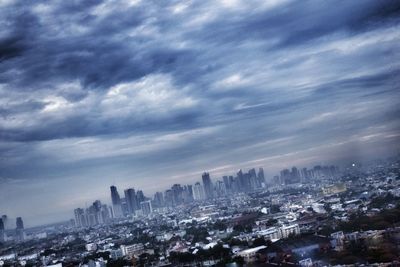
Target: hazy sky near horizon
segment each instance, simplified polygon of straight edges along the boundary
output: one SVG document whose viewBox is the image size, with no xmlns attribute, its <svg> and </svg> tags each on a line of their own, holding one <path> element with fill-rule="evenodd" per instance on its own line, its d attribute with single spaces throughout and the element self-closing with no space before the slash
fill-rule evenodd
<svg viewBox="0 0 400 267">
<path fill-rule="evenodd" d="M 11 217 L 22 216 L 27 226 L 73 218 L 73 208 L 89 205 L 97 198 L 110 203 L 109 186 L 116 183 L 121 195 L 126 187 L 142 188 L 148 196 L 175 183 L 194 183 L 206 169 L 214 179 L 224 174 L 233 174 L 238 168 L 263 167 L 269 177 L 286 167 L 336 163 L 393 155 L 400 149 L 400 1 L 361 1 L 221 0 L 199 1 L 99 1 L 24 1 L 0 0 L 0 213 Z"/>
</svg>

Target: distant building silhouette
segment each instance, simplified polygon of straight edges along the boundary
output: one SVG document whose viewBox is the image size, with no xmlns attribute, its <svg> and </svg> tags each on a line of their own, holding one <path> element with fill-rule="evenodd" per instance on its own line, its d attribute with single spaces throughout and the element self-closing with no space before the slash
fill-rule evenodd
<svg viewBox="0 0 400 267">
<path fill-rule="evenodd" d="M 147 216 L 152 213 L 153 209 L 152 210 L 152 205 L 150 200 L 146 201 L 144 201 L 140 203 L 141 207 L 141 208 L 143 215 Z"/>
<path fill-rule="evenodd" d="M 204 189 L 205 197 L 206 199 L 210 199 L 213 198 L 213 184 L 210 178 L 210 177 L 209 173 L 205 172 L 202 175 L 202 180 Z"/>
<path fill-rule="evenodd" d="M 24 241 L 25 237 L 24 225 L 23 221 L 21 217 L 17 217 L 16 220 L 16 240 L 19 241 Z"/>
<path fill-rule="evenodd" d="M 87 222 L 84 210 L 82 208 L 78 208 L 74 210 L 75 222 L 76 227 L 85 227 L 87 226 Z"/>
<path fill-rule="evenodd" d="M 5 226 L 2 218 L 0 218 L 0 242 L 2 242 L 6 241 L 6 239 Z"/>
<path fill-rule="evenodd" d="M 194 185 L 193 190 L 194 200 L 204 200 L 205 197 L 204 192 L 203 186 L 198 182 Z"/>
<path fill-rule="evenodd" d="M 123 217 L 122 205 L 119 193 L 118 192 L 116 186 L 112 185 L 111 187 L 110 185 L 111 196 L 113 212 L 113 214 L 115 218 L 119 218 Z"/>
<path fill-rule="evenodd" d="M 127 209 L 129 214 L 134 214 L 137 209 L 138 209 L 138 205 L 136 195 L 134 188 L 129 188 L 124 191 L 125 199 L 125 200 L 127 204 Z"/>
<path fill-rule="evenodd" d="M 1 219 L 2 219 L 4 226 L 5 231 L 7 228 L 8 230 L 8 225 L 9 227 L 8 222 L 8 216 L 4 214 L 5 215 L 2 215 Z"/>
</svg>

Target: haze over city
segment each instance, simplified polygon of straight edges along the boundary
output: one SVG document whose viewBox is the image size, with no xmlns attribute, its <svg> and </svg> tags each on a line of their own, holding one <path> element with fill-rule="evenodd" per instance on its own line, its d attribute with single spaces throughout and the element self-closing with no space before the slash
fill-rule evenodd
<svg viewBox="0 0 400 267">
<path fill-rule="evenodd" d="M 347 165 L 355 162 L 397 155 L 400 147 L 400 89 L 400 25 L 398 1 L 264 1 L 249 0 L 197 1 L 8 1 L 0 1 L 0 213 L 13 218 L 23 216 L 26 227 L 71 219 L 74 208 L 92 204 L 95 199 L 110 203 L 110 185 L 139 188 L 150 195 L 166 189 L 175 183 L 192 184 L 200 179 L 204 171 L 209 172 L 212 178 L 235 174 L 239 168 L 245 169 L 263 167 L 267 181 L 285 168 L 330 164 Z"/>
</svg>

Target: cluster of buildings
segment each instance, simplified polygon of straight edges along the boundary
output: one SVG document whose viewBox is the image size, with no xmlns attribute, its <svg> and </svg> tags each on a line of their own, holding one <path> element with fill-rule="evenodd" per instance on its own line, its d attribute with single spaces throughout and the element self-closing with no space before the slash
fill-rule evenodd
<svg viewBox="0 0 400 267">
<path fill-rule="evenodd" d="M 96 200 L 91 206 L 85 209 L 79 208 L 75 209 L 74 212 L 75 225 L 78 227 L 87 227 L 94 226 L 100 224 L 104 224 L 109 223 L 111 219 L 109 207 L 105 204 L 102 204 L 100 200 Z"/>
<path fill-rule="evenodd" d="M 112 206 L 102 204 L 100 200 L 94 201 L 92 205 L 85 209 L 81 208 L 74 209 L 74 219 L 76 227 L 88 227 L 110 223 L 114 219 L 118 219 L 133 215 L 149 215 L 152 211 L 152 201 L 146 198 L 141 190 L 135 191 L 135 189 L 131 188 L 124 190 L 124 196 L 122 199 L 120 196 L 116 186 L 110 186 Z"/>
<path fill-rule="evenodd" d="M 314 180 L 321 179 L 319 178 L 334 179 L 340 175 L 340 171 L 338 167 L 333 165 L 327 166 L 323 166 L 317 165 L 311 169 L 303 168 L 299 171 L 295 166 L 290 169 L 292 170 L 286 169 L 282 170 L 278 176 L 274 176 L 273 180 L 275 184 L 286 185 L 292 184 L 303 183 Z"/>
<path fill-rule="evenodd" d="M 300 172 L 296 167 L 282 171 L 278 182 L 274 179 L 265 181 L 263 169 L 237 172 L 235 176 L 224 176 L 218 180 L 212 180 L 209 173 L 202 173 L 201 181 L 191 185 L 174 184 L 166 191 L 156 193 L 153 198 L 146 197 L 143 191 L 127 188 L 121 196 L 116 186 L 110 186 L 111 206 L 97 201 L 85 209 L 76 209 L 74 222 L 53 227 L 45 239 L 32 239 L 28 247 L 20 242 L 0 247 L 0 260 L 10 264 L 16 264 L 20 261 L 51 266 L 62 263 L 71 265 L 90 266 L 103 266 L 115 262 L 136 266 L 178 266 L 216 265 L 220 261 L 257 261 L 277 265 L 289 263 L 293 265 L 308 266 L 336 265 L 328 260 L 330 253 L 346 253 L 348 245 L 366 239 L 372 248 L 388 242 L 400 242 L 400 225 L 390 224 L 382 229 L 356 230 L 347 231 L 342 225 L 358 214 L 365 216 L 375 216 L 385 209 L 394 209 L 400 198 L 400 160 L 368 169 L 361 169 L 357 166 L 351 166 L 342 171 L 332 166 L 323 166 Z M 386 202 L 382 205 L 377 205 L 377 200 Z"/>
<path fill-rule="evenodd" d="M 25 240 L 26 238 L 26 234 L 24 229 L 24 225 L 23 221 L 21 217 L 17 217 L 16 220 L 16 226 L 14 234 L 10 234 L 10 231 L 7 231 L 9 220 L 7 215 L 3 215 L 0 219 L 0 242 L 13 241 L 21 242 Z"/>
<path fill-rule="evenodd" d="M 132 216 L 147 216 L 151 214 L 154 208 L 162 208 L 175 207 L 179 205 L 192 203 L 194 201 L 203 201 L 226 196 L 236 193 L 252 192 L 266 188 L 266 183 L 263 168 L 259 168 L 258 172 L 253 168 L 246 172 L 239 170 L 236 176 L 223 176 L 222 180 L 212 181 L 209 173 L 205 172 L 202 175 L 202 183 L 198 182 L 193 185 L 185 185 L 175 184 L 169 189 L 164 192 L 156 192 L 153 199 L 146 197 L 141 189 L 137 191 L 133 188 L 129 188 L 123 191 L 125 196 L 121 197 L 116 186 L 112 185 L 110 188 L 111 196 L 111 208 L 97 200 L 89 207 L 85 209 L 81 208 L 74 209 L 74 216 L 76 227 L 88 227 L 107 223 L 112 219 L 117 219 Z"/>
</svg>

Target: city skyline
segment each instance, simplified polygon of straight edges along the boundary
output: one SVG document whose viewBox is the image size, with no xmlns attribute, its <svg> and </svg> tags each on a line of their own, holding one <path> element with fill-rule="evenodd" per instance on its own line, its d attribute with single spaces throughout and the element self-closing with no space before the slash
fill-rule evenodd
<svg viewBox="0 0 400 267">
<path fill-rule="evenodd" d="M 0 214 L 23 218 L 26 226 L 59 221 L 70 216 L 74 208 L 108 196 L 110 184 L 125 189 L 132 187 L 151 192 L 177 184 L 196 184 L 205 170 L 216 177 L 257 166 L 263 167 L 269 179 L 287 167 L 334 164 L 338 165 L 395 155 L 400 149 L 400 112 L 399 107 L 400 35 L 399 2 L 393 1 L 239 1 L 174 1 L 162 4 L 150 1 L 85 1 L 81 3 L 9 0 L 0 2 L 0 91 Z"/>
<path fill-rule="evenodd" d="M 169 207 L 187 203 L 186 201 L 181 203 L 168 204 L 166 198 L 167 191 L 171 191 L 176 186 L 191 187 L 191 200 L 188 202 L 209 200 L 215 198 L 228 196 L 235 192 L 247 193 L 256 190 L 266 190 L 270 186 L 279 186 L 283 184 L 287 184 L 304 182 L 309 182 L 313 179 L 319 179 L 321 174 L 309 174 L 316 168 L 335 168 L 335 173 L 340 167 L 333 165 L 316 165 L 311 168 L 302 166 L 297 176 L 298 180 L 294 181 L 286 181 L 286 177 L 282 173 L 288 169 L 282 170 L 272 177 L 265 178 L 264 174 L 265 172 L 263 167 L 256 168 L 240 169 L 235 173 L 225 174 L 219 177 L 213 176 L 208 172 L 204 172 L 194 181 L 187 181 L 187 183 L 173 185 L 169 188 L 158 188 L 157 191 L 149 191 L 147 195 L 142 190 L 131 185 L 122 190 L 124 198 L 121 196 L 116 185 L 109 186 L 111 194 L 110 196 L 95 197 L 79 207 L 73 208 L 74 214 L 73 219 L 78 226 L 86 226 L 98 224 L 100 222 L 90 224 L 89 215 L 85 214 L 94 212 L 93 209 L 97 209 L 100 214 L 108 220 L 102 219 L 101 223 L 109 223 L 111 219 L 125 218 L 126 216 L 136 213 L 133 211 L 141 209 L 140 205 L 142 201 L 145 202 L 151 201 L 155 207 Z M 248 182 L 251 187 L 247 188 L 242 182 L 240 177 L 249 174 L 254 171 L 253 177 L 260 180 L 260 184 L 250 185 L 250 181 Z M 50 221 L 33 224 L 28 223 L 28 227 L 44 226 L 48 224 L 64 222 L 70 220 L 70 210 L 66 210 L 64 220 Z M 206 187 L 211 186 L 210 190 L 215 193 L 219 182 L 225 185 L 225 191 L 222 195 L 206 194 Z M 202 192 L 200 198 L 196 197 L 196 184 L 200 185 Z M 143 200 L 127 200 L 128 196 L 134 198 L 138 193 L 142 195 Z M 21 217 L 14 218 L 8 214 L 1 215 L 8 221 L 17 219 L 18 221 Z M 158 206 L 157 199 L 158 194 L 162 194 L 164 203 Z M 137 201 L 135 210 L 130 208 L 130 201 Z M 81 216 L 88 216 L 85 223 L 81 222 Z M 234 179 L 238 184 L 234 189 L 231 184 Z M 6 228 L 10 230 L 14 227 L 8 222 Z M 348 167 L 354 167 L 354 162 L 345 166 Z M 206 184 L 203 177 L 208 177 Z M 292 166 L 292 171 L 298 167 Z M 107 203 L 102 205 L 101 201 Z M 275 177 L 279 177 L 278 182 Z M 93 221 L 98 219 L 92 218 Z M 103 211 L 107 211 L 105 215 Z M 124 208 L 122 204 L 126 205 Z"/>
<path fill-rule="evenodd" d="M 265 172 L 263 167 L 255 168 L 240 169 L 235 173 L 231 173 L 218 176 L 213 176 L 208 172 L 204 172 L 195 181 L 187 181 L 182 184 L 178 183 L 169 188 L 159 188 L 155 191 L 145 193 L 140 189 L 131 185 L 123 189 L 123 198 L 119 193 L 117 185 L 110 185 L 111 198 L 104 196 L 98 196 L 85 203 L 85 207 L 81 206 L 74 209 L 74 216 L 75 224 L 82 226 L 86 226 L 91 225 L 88 217 L 85 224 L 81 223 L 79 217 L 84 214 L 93 212 L 92 208 L 97 209 L 101 216 L 106 216 L 100 222 L 108 224 L 110 220 L 116 218 L 125 218 L 129 215 L 135 214 L 135 210 L 140 210 L 141 202 L 147 202 L 151 201 L 155 208 L 164 207 L 173 207 L 182 204 L 187 204 L 196 201 L 203 201 L 221 197 L 227 197 L 235 192 L 247 193 L 257 190 L 266 190 L 271 186 L 289 185 L 295 183 L 308 183 L 313 180 L 317 180 L 325 176 L 338 177 L 339 167 L 335 165 L 316 165 L 311 168 L 302 166 L 299 170 L 296 166 L 291 167 L 291 170 L 285 168 L 275 175 L 270 177 L 266 178 L 264 174 Z M 186 186 L 190 186 L 191 196 L 189 202 L 185 201 L 178 203 L 168 203 L 166 198 L 167 192 L 173 190 L 175 186 L 183 187 L 186 191 Z M 258 180 L 259 178 L 259 183 L 252 184 L 248 181 L 248 187 L 241 181 L 242 177 L 248 174 Z M 29 227 L 41 226 L 52 223 L 57 223 L 65 221 L 72 218 L 67 218 L 70 211 L 66 212 L 66 217 L 62 220 L 47 222 L 31 225 Z M 341 167 L 344 169 L 362 167 L 361 163 L 353 162 Z M 218 194 L 217 189 L 218 183 L 222 183 L 225 188 L 223 194 Z M 143 195 L 141 200 L 136 198 L 138 193 Z M 201 186 L 201 192 L 197 191 L 196 185 Z M 159 202 L 159 195 L 161 193 L 162 203 Z M 212 192 L 207 194 L 207 186 Z M 233 187 L 233 182 L 239 183 Z M 2 215 L 7 218 L 8 214 Z M 101 201 L 107 203 L 102 205 Z M 249 176 L 244 179 L 251 179 Z"/>
</svg>

